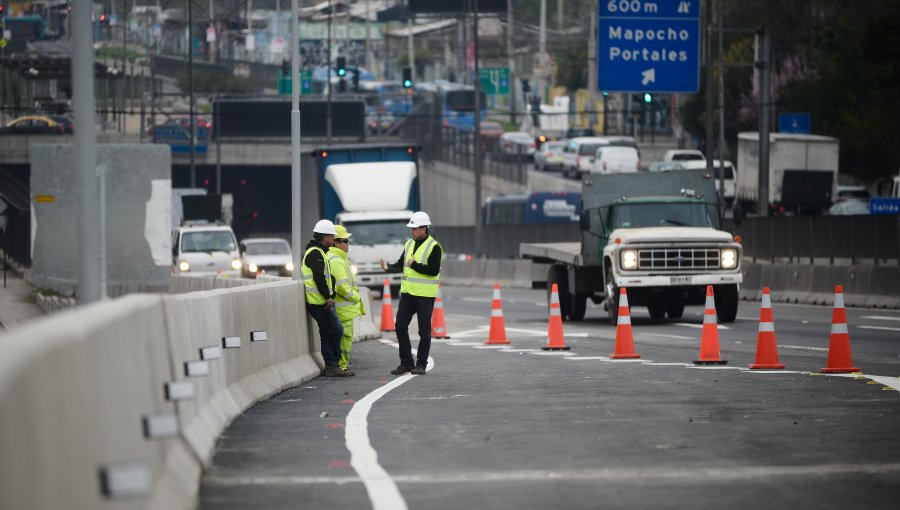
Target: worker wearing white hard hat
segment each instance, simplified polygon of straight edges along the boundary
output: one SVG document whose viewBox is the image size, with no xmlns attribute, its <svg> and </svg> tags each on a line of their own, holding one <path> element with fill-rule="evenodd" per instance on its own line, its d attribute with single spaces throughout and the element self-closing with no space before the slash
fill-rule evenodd
<svg viewBox="0 0 900 510">
<path fill-rule="evenodd" d="M 322 375 L 332 377 L 343 377 L 355 375 L 348 370 L 342 370 L 339 365 L 340 344 L 343 333 L 343 327 L 336 313 L 335 302 L 334 280 L 326 262 L 326 253 L 334 244 L 336 233 L 335 225 L 331 221 L 324 219 L 317 222 L 313 229 L 313 239 L 307 244 L 301 267 L 301 278 L 304 285 L 307 311 L 318 324 L 321 342 L 321 351 L 325 366 Z"/>
<path fill-rule="evenodd" d="M 400 298 L 395 322 L 396 334 L 399 344 L 400 365 L 390 373 L 399 375 L 409 372 L 415 375 L 422 375 L 426 373 L 431 340 L 431 320 L 435 298 L 437 294 L 440 270 L 443 253 L 440 243 L 430 235 L 431 220 L 427 213 L 419 211 L 413 213 L 407 225 L 411 230 L 411 238 L 405 243 L 404 250 L 397 262 L 389 265 L 384 259 L 380 261 L 382 269 L 391 273 L 404 273 L 401 282 Z M 417 316 L 419 339 L 416 359 L 412 355 L 408 327 L 411 322 L 413 315 Z"/>
</svg>

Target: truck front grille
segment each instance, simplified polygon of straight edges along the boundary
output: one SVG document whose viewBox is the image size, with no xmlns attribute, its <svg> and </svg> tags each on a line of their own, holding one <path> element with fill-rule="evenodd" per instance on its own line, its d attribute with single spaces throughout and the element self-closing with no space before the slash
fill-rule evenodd
<svg viewBox="0 0 900 510">
<path fill-rule="evenodd" d="M 676 248 L 647 248 L 638 250 L 638 269 L 645 271 L 669 271 L 673 272 L 695 270 L 720 269 L 720 250 L 716 248 L 688 247 L 678 247 Z"/>
</svg>

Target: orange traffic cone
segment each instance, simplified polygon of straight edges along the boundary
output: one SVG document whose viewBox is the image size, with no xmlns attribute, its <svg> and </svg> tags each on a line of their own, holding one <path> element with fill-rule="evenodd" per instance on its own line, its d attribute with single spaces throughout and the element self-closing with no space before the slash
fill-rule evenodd
<svg viewBox="0 0 900 510">
<path fill-rule="evenodd" d="M 506 336 L 502 307 L 500 288 L 499 284 L 495 282 L 493 294 L 490 325 L 489 336 L 486 342 L 487 345 L 506 345 L 510 343 Z"/>
<path fill-rule="evenodd" d="M 710 284 L 707 288 L 706 300 L 700 350 L 700 356 L 699 360 L 694 360 L 694 364 L 726 364 L 728 361 L 720 359 L 720 354 L 716 312 L 713 292 L 713 288 Z"/>
<path fill-rule="evenodd" d="M 777 351 L 773 314 L 770 295 L 768 287 L 764 287 L 763 292 L 762 301 L 760 311 L 756 357 L 756 362 L 748 366 L 752 369 L 784 369 L 785 365 L 779 363 Z"/>
<path fill-rule="evenodd" d="M 835 289 L 835 293 L 828 360 L 828 367 L 821 369 L 821 373 L 845 373 L 860 372 L 859 368 L 853 366 L 847 322 L 843 296 L 843 290 L 841 285 L 837 285 Z"/>
<path fill-rule="evenodd" d="M 434 308 L 432 318 L 432 331 L 431 336 L 435 339 L 441 339 L 450 338 L 446 330 L 445 321 L 440 284 L 438 283 L 437 295 L 434 304 Z"/>
<path fill-rule="evenodd" d="M 634 352 L 634 346 L 629 307 L 626 288 L 622 287 L 620 292 L 617 321 L 615 352 L 609 356 L 612 359 L 629 359 L 640 358 L 640 354 Z"/>
<path fill-rule="evenodd" d="M 381 332 L 390 332 L 395 331 L 395 326 L 389 280 L 385 278 L 382 296 L 383 304 L 382 303 L 381 323 Z"/>
<path fill-rule="evenodd" d="M 548 344 L 541 349 L 545 350 L 569 350 L 570 348 L 565 343 L 562 323 L 558 291 L 558 287 L 556 283 L 552 284 L 548 329 Z"/>
</svg>

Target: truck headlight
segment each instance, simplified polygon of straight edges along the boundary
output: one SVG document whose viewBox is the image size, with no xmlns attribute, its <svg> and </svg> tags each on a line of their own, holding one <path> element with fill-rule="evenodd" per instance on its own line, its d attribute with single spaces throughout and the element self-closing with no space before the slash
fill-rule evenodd
<svg viewBox="0 0 900 510">
<path fill-rule="evenodd" d="M 186 261 L 180 261 L 178 267 L 180 272 L 189 272 L 190 270 L 190 266 L 188 262 Z"/>
<path fill-rule="evenodd" d="M 724 269 L 731 269 L 737 267 L 737 250 L 732 248 L 726 248 L 721 251 L 721 267 Z"/>
<path fill-rule="evenodd" d="M 234 259 L 231 264 L 231 268 L 235 270 L 240 270 L 242 266 L 242 263 L 240 259 Z"/>
<path fill-rule="evenodd" d="M 286 263 L 285 266 L 286 271 L 291 272 L 293 272 L 294 268 L 294 266 L 293 262 L 290 262 L 290 261 Z"/>
<path fill-rule="evenodd" d="M 255 273 L 258 271 L 258 267 L 256 264 L 252 263 L 250 263 L 247 268 L 250 273 Z"/>
<path fill-rule="evenodd" d="M 631 249 L 626 249 L 621 252 L 620 257 L 621 265 L 624 270 L 632 270 L 636 269 L 638 265 L 637 258 L 637 250 Z"/>
</svg>

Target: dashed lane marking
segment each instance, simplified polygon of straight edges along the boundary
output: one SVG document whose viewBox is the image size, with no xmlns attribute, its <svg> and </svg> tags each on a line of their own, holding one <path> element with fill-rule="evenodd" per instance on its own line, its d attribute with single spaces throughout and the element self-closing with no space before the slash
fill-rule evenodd
<svg viewBox="0 0 900 510">
<path fill-rule="evenodd" d="M 779 347 L 786 349 L 808 350 L 811 351 L 827 352 L 829 348 L 811 347 L 807 346 L 787 345 L 780 345 Z"/>
<path fill-rule="evenodd" d="M 900 322 L 900 317 L 886 316 L 861 316 L 861 319 L 872 320 L 876 320 L 895 321 Z"/>
<path fill-rule="evenodd" d="M 896 327 L 876 326 L 858 325 L 857 328 L 861 329 L 878 330 L 889 331 L 900 332 L 900 328 Z"/>
</svg>

